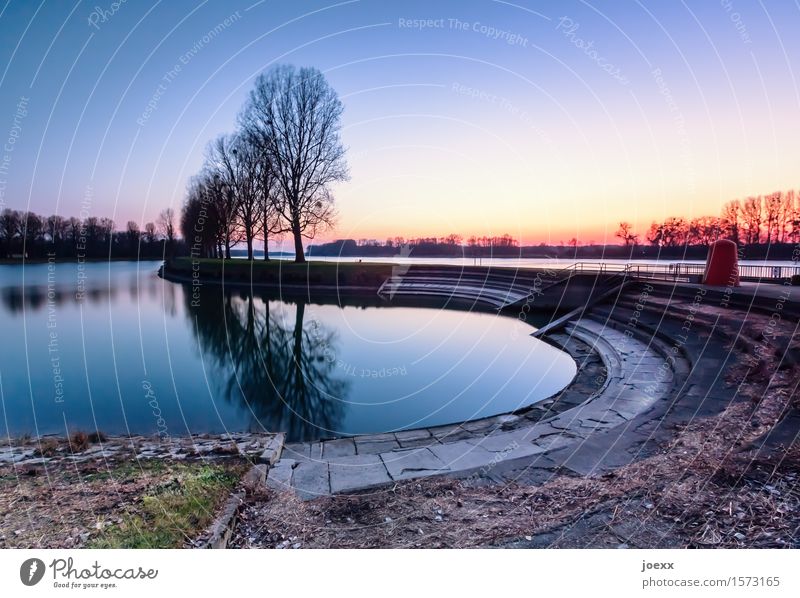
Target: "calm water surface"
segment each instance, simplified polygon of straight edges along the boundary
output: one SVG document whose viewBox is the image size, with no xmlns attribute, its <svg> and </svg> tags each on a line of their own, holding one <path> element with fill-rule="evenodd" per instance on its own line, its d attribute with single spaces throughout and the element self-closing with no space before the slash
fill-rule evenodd
<svg viewBox="0 0 800 598">
<path fill-rule="evenodd" d="M 195 296 L 191 287 L 158 279 L 156 262 L 89 263 L 81 271 L 76 264 L 0 266 L 0 398 L 2 405 L 0 432 L 12 436 L 99 430 L 115 434 L 138 433 L 172 435 L 234 431 L 286 431 L 291 440 L 388 431 L 455 422 L 510 411 L 548 397 L 570 382 L 576 370 L 570 357 L 529 336 L 533 328 L 510 317 L 430 308 L 382 307 L 378 299 L 362 300 L 372 306 L 313 303 L 203 286 Z"/>
</svg>

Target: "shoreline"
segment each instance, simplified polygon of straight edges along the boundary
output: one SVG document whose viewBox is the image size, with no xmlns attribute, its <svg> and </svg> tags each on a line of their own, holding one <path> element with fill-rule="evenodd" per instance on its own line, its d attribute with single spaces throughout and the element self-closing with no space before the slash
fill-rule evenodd
<svg viewBox="0 0 800 598">
<path fill-rule="evenodd" d="M 49 257 L 18 259 L 4 258 L 0 259 L 0 266 L 9 265 L 23 266 L 28 264 L 33 265 L 46 264 L 54 262 L 60 264 L 65 263 L 84 264 L 82 263 L 145 262 L 164 261 L 164 257 L 114 257 L 110 258 L 106 257 L 90 257 L 81 258 L 64 256 L 62 257 L 56 257 L 51 261 Z"/>
</svg>

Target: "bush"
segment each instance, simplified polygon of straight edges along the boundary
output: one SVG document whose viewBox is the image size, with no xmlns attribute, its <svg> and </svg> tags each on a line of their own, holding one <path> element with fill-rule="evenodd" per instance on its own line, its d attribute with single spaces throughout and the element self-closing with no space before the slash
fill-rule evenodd
<svg viewBox="0 0 800 598">
<path fill-rule="evenodd" d="M 55 438 L 44 438 L 39 441 L 39 443 L 35 451 L 35 456 L 40 457 L 51 457 L 57 452 L 59 444 Z"/>
<path fill-rule="evenodd" d="M 99 430 L 88 435 L 88 441 L 93 444 L 95 443 L 106 442 L 107 438 L 106 434 Z"/>
<path fill-rule="evenodd" d="M 85 432 L 80 431 L 73 433 L 69 440 L 70 448 L 72 452 L 79 452 L 84 450 L 88 448 L 90 444 L 89 437 Z"/>
</svg>

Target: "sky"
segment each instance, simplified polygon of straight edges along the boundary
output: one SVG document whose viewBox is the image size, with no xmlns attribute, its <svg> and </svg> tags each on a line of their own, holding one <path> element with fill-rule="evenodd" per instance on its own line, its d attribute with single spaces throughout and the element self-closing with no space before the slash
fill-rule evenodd
<svg viewBox="0 0 800 598">
<path fill-rule="evenodd" d="M 108 216 L 121 228 L 127 220 L 150 222 L 165 206 L 180 210 L 189 178 L 201 168 L 206 145 L 217 135 L 235 130 L 236 119 L 257 74 L 279 63 L 318 67 L 344 102 L 342 133 L 352 177 L 335 188 L 339 222 L 320 239 L 510 234 L 525 243 L 557 243 L 575 237 L 584 242 L 613 242 L 619 221 L 630 221 L 640 233 L 658 218 L 718 214 L 722 204 L 731 199 L 797 187 L 800 161 L 800 86 L 794 73 L 800 64 L 800 5 L 795 1 L 734 0 L 565 2 L 477 0 L 458 1 L 304 0 L 67 2 L 0 0 L 0 208 L 27 209 L 44 214 Z"/>
</svg>

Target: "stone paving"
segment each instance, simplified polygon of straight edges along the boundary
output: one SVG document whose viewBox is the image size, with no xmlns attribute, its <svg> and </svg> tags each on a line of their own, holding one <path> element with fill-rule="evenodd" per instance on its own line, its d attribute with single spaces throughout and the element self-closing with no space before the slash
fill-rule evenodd
<svg viewBox="0 0 800 598">
<path fill-rule="evenodd" d="M 604 473 L 651 454 L 671 438 L 675 429 L 697 418 L 717 415 L 739 398 L 736 390 L 727 384 L 725 372 L 738 362 L 742 354 L 752 353 L 759 333 L 749 328 L 753 321 L 751 307 L 721 311 L 720 302 L 725 296 L 718 290 L 709 289 L 702 301 L 697 301 L 699 286 L 677 288 L 670 285 L 651 285 L 655 287 L 644 301 L 633 293 L 620 298 L 616 302 L 592 309 L 591 316 L 605 327 L 629 332 L 662 355 L 669 357 L 672 375 L 666 377 L 660 369 L 657 374 L 665 382 L 671 378 L 668 400 L 656 401 L 651 409 L 636 416 L 623 427 L 602 431 L 585 442 L 549 456 L 562 463 L 565 469 L 581 475 Z M 556 472 L 534 466 L 528 467 L 509 468 L 489 477 L 495 482 L 542 483 L 554 476 Z M 634 320 L 635 327 L 628 326 Z"/>
<path fill-rule="evenodd" d="M 681 360 L 666 362 L 662 346 L 653 346 L 593 319 L 585 318 L 570 325 L 565 333 L 549 335 L 548 339 L 573 355 L 579 365 L 579 374 L 570 386 L 555 397 L 524 412 L 455 425 L 307 443 L 285 445 L 282 458 L 270 469 L 267 484 L 274 489 L 293 489 L 300 497 L 308 499 L 323 495 L 372 489 L 404 480 L 435 475 L 465 477 L 536 465 L 550 469 L 565 467 L 579 473 L 591 473 L 592 468 L 580 456 L 579 448 L 599 432 L 612 430 L 625 431 L 627 423 L 652 407 L 657 401 L 667 401 L 673 388 L 675 368 L 687 367 Z"/>
</svg>

